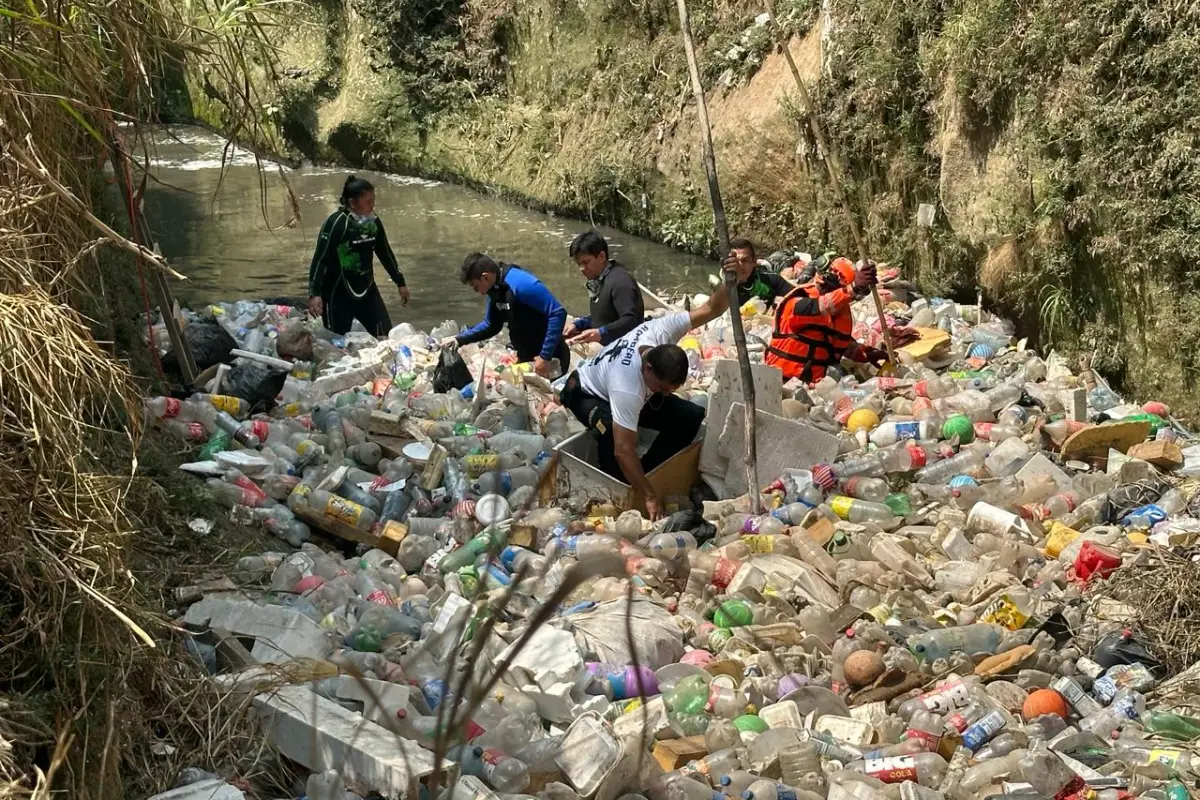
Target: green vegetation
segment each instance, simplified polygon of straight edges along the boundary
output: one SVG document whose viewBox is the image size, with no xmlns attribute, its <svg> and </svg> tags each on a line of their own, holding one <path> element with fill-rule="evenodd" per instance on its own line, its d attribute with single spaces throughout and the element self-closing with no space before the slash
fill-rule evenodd
<svg viewBox="0 0 1200 800">
<path fill-rule="evenodd" d="M 818 112 L 846 167 L 848 193 L 877 257 L 900 264 L 929 291 L 971 300 L 980 286 L 989 305 L 1015 318 L 1039 344 L 1082 353 L 1135 392 L 1183 400 L 1200 366 L 1200 330 L 1194 330 L 1200 207 L 1195 143 L 1200 79 L 1188 65 L 1200 49 L 1200 10 L 1142 0 L 957 0 L 933 4 L 910 0 L 786 0 L 777 4 L 781 25 L 796 38 L 802 71 L 811 82 Z M 292 114 L 322 157 L 449 177 L 594 222 L 612 224 L 694 251 L 713 248 L 695 124 L 672 1 L 561 0 L 388 0 L 377 2 L 323 0 L 310 8 L 316 24 L 339 42 L 330 52 L 366 54 L 374 70 L 368 82 L 330 61 L 323 80 L 329 92 L 310 91 Z M 735 228 L 769 245 L 849 248 L 850 241 L 790 79 L 758 18 L 766 6 L 753 0 L 693 0 L 690 10 L 710 99 L 725 201 Z M 917 228 L 916 213 L 922 203 L 938 209 L 933 228 Z M 351 126 L 357 138 L 339 144 L 335 119 Z M 350 82 L 366 100 L 345 102 Z M 357 17 L 368 24 L 347 34 Z"/>
</svg>

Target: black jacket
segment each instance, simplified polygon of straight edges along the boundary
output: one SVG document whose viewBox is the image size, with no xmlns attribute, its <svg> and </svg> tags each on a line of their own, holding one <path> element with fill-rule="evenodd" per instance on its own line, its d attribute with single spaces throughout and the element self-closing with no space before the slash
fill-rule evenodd
<svg viewBox="0 0 1200 800">
<path fill-rule="evenodd" d="M 575 328 L 580 331 L 597 327 L 601 336 L 601 343 L 606 345 L 632 330 L 645 320 L 644 301 L 638 284 L 625 268 L 614 261 L 610 261 L 611 268 L 605 277 L 598 293 L 589 303 L 589 315 L 575 319 Z"/>
</svg>

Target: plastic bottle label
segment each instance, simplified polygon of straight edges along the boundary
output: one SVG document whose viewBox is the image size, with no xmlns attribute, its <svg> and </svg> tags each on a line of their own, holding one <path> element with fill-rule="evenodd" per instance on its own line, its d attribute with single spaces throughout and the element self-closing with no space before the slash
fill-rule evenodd
<svg viewBox="0 0 1200 800">
<path fill-rule="evenodd" d="M 899 422 L 895 423 L 895 432 L 897 440 L 914 440 L 920 438 L 920 421 L 908 421 L 906 422 Z"/>
<path fill-rule="evenodd" d="M 920 740 L 924 746 L 926 752 L 936 752 L 940 744 L 942 738 L 939 734 L 910 727 L 905 734 L 905 738 L 913 740 Z"/>
<path fill-rule="evenodd" d="M 241 408 L 241 398 L 221 395 L 212 395 L 209 399 L 211 404 L 219 410 L 235 415 L 239 413 Z"/>
<path fill-rule="evenodd" d="M 927 710 L 941 714 L 945 714 L 952 710 L 965 706 L 970 696 L 970 685 L 962 681 L 942 686 L 924 695 L 919 698 Z"/>
<path fill-rule="evenodd" d="M 1005 726 L 1006 721 L 1002 713 L 998 711 L 992 711 L 970 726 L 963 734 L 963 745 L 972 751 L 977 750 L 994 735 Z"/>
<path fill-rule="evenodd" d="M 713 572 L 711 580 L 712 584 L 717 587 L 722 589 L 727 587 L 741 567 L 741 562 L 720 558 Z"/>
<path fill-rule="evenodd" d="M 774 552 L 775 536 L 763 535 L 750 535 L 741 537 L 741 541 L 746 544 L 751 554 L 769 554 Z"/>
<path fill-rule="evenodd" d="M 197 440 L 207 439 L 208 435 L 207 430 L 204 425 L 198 422 L 189 422 L 187 425 L 187 438 Z"/>
<path fill-rule="evenodd" d="M 921 469 L 927 465 L 927 455 L 924 449 L 914 444 L 910 443 L 906 447 L 910 457 L 911 467 L 914 470 Z"/>
<path fill-rule="evenodd" d="M 383 606 L 392 606 L 392 599 L 384 589 L 378 589 L 366 595 L 365 600 L 370 603 Z"/>
<path fill-rule="evenodd" d="M 868 776 L 873 777 L 885 783 L 898 783 L 917 780 L 917 770 L 915 758 L 911 756 L 897 756 L 888 758 L 869 759 L 864 761 L 864 771 Z"/>
<path fill-rule="evenodd" d="M 829 504 L 832 511 L 840 518 L 844 520 L 848 519 L 853 502 L 853 498 L 845 496 L 836 496 L 830 499 Z"/>
<path fill-rule="evenodd" d="M 164 419 L 176 417 L 180 413 L 182 404 L 178 398 L 167 397 L 166 400 L 166 407 L 162 415 Z"/>
<path fill-rule="evenodd" d="M 1108 703 L 1112 701 L 1119 690 L 1127 688 L 1139 691 L 1149 688 L 1154 682 L 1154 677 L 1144 665 L 1139 663 L 1130 665 L 1116 665 L 1104 676 L 1095 680 L 1093 687 L 1093 694 L 1103 702 Z"/>
<path fill-rule="evenodd" d="M 914 394 L 918 397 L 928 398 L 928 380 L 922 380 L 915 383 L 913 387 Z"/>
<path fill-rule="evenodd" d="M 1150 750 L 1146 764 L 1149 765 L 1157 763 L 1173 768 L 1177 765 L 1179 759 L 1183 753 L 1181 750 L 1157 748 Z"/>
<path fill-rule="evenodd" d="M 270 431 L 268 422 L 264 420 L 254 420 L 249 423 L 250 427 L 251 433 L 256 436 L 262 441 L 264 441 L 268 438 Z"/>
<path fill-rule="evenodd" d="M 1005 593 L 994 600 L 986 606 L 979 618 L 979 622 L 998 624 L 1003 626 L 1010 630 L 1015 631 L 1021 629 L 1029 619 L 1029 615 L 1022 612 L 1009 594 Z"/>
<path fill-rule="evenodd" d="M 744 521 L 740 532 L 753 534 L 758 532 L 764 521 L 768 517 L 764 516 L 749 516 Z"/>
<path fill-rule="evenodd" d="M 325 514 L 349 525 L 356 526 L 361 518 L 365 509 L 358 504 L 336 495 L 330 495 L 324 510 Z"/>
</svg>

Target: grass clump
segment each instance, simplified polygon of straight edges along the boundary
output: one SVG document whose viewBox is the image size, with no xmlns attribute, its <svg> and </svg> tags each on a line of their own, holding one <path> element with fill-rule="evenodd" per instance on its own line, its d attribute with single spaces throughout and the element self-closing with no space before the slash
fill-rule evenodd
<svg viewBox="0 0 1200 800">
<path fill-rule="evenodd" d="M 169 499 L 138 470 L 142 436 L 138 381 L 114 342 L 145 347 L 128 317 L 144 306 L 144 284 L 164 262 L 102 220 L 106 215 L 93 201 L 105 184 L 99 178 L 106 161 L 128 176 L 148 151 L 138 125 L 166 100 L 160 75 L 191 73 L 235 140 L 253 141 L 268 134 L 249 73 L 271 71 L 265 31 L 277 3 L 171 3 L 164 0 L 129 0 L 64 6 L 33 0 L 5 11 L 5 32 L 0 47 L 0 225 L 0 384 L 0 473 L 0 738 L 13 747 L 0 749 L 0 797 L 139 797 L 167 788 L 182 765 L 222 766 L 248 777 L 254 770 L 255 747 L 230 723 L 238 715 L 195 680 L 200 668 L 183 652 L 159 604 L 158 589 L 139 572 L 152 556 L 185 549 Z M 179 82 L 170 87 L 171 103 L 178 103 Z M 126 195 L 134 215 L 139 198 Z"/>
</svg>

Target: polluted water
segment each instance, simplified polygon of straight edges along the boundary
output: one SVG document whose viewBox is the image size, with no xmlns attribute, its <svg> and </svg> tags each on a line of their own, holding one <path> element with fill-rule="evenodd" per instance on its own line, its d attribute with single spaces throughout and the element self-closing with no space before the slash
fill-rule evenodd
<svg viewBox="0 0 1200 800">
<path fill-rule="evenodd" d="M 245 557 L 207 586 L 180 587 L 178 615 L 217 626 L 220 607 L 238 607 L 232 627 L 264 614 L 300 637 L 278 637 L 283 658 L 317 659 L 325 667 L 302 687 L 424 754 L 440 748 L 449 772 L 417 774 L 407 793 L 309 763 L 308 797 L 347 797 L 348 791 L 470 798 L 741 800 L 969 800 L 991 796 L 1057 798 L 1186 797 L 1200 775 L 1190 743 L 1200 735 L 1200 717 L 1189 716 L 1188 670 L 1170 666 L 1134 623 L 1137 607 L 1105 596 L 1110 575 L 1151 568 L 1156 551 L 1186 552 L 1200 530 L 1193 515 L 1200 446 L 1161 402 L 1129 403 L 1097 376 L 1014 340 L 1012 325 L 979 309 L 884 284 L 891 326 L 907 332 L 890 375 L 833 369 L 813 386 L 783 381 L 774 406 L 791 454 L 759 474 L 758 498 L 707 481 L 661 499 L 667 514 L 655 522 L 609 498 L 563 491 L 560 445 L 584 429 L 557 401 L 555 386 L 495 344 L 442 353 L 436 342 L 460 329 L 450 320 L 425 333 L 403 323 L 379 340 L 363 332 L 334 335 L 293 307 L 241 301 L 181 313 L 196 342 L 225 342 L 243 352 L 206 392 L 145 400 L 147 419 L 196 447 L 187 465 L 238 522 L 263 527 L 280 540 L 275 550 Z M 715 377 L 736 354 L 727 316 L 685 337 L 692 372 L 680 395 L 713 411 L 722 392 Z M 755 300 L 740 309 L 756 363 L 771 332 L 771 311 Z M 870 301 L 854 304 L 855 339 L 882 347 L 878 318 Z M 191 647 L 214 672 L 229 673 L 199 637 Z M 796 461 L 813 440 L 829 443 L 821 461 Z M 700 438 L 721 437 L 726 421 L 709 418 Z M 374 686 L 369 699 L 346 684 Z M 230 361 L 199 349 L 198 360 Z"/>
</svg>

